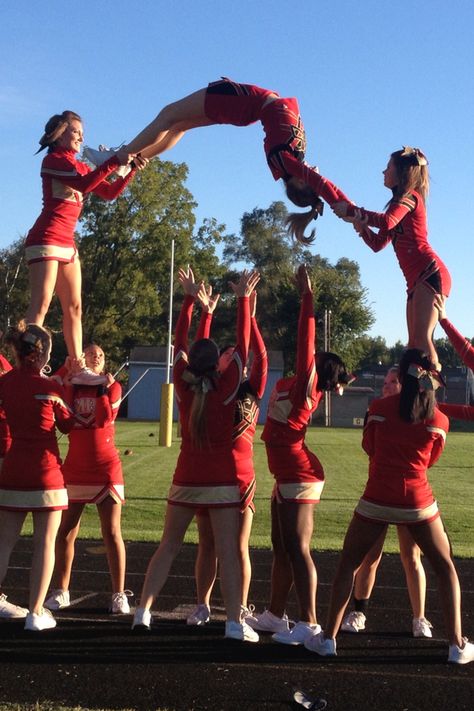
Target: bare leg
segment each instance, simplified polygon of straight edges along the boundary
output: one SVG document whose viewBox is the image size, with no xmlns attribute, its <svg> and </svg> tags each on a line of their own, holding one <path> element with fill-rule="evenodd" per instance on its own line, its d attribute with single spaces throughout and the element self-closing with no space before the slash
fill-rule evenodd
<svg viewBox="0 0 474 711">
<path fill-rule="evenodd" d="M 15 545 L 19 538 L 26 515 L 26 512 L 0 510 L 0 529 L 1 533 L 0 540 L 0 587 L 7 573 L 11 553 Z"/>
<path fill-rule="evenodd" d="M 204 105 L 206 89 L 202 89 L 164 107 L 153 121 L 132 140 L 126 147 L 129 153 L 140 153 L 148 158 L 155 156 L 172 146 L 181 138 L 185 131 L 197 127 L 213 124 L 204 114 Z M 167 139 L 166 132 L 173 132 L 174 138 Z"/>
<path fill-rule="evenodd" d="M 461 595 L 458 577 L 452 558 L 450 544 L 441 519 L 438 518 L 429 523 L 412 526 L 410 530 L 415 541 L 430 562 L 438 579 L 438 587 L 440 595 L 440 600 L 444 616 L 449 643 L 463 647 L 461 624 Z"/>
<path fill-rule="evenodd" d="M 81 294 L 81 285 L 82 283 L 80 262 L 77 258 L 74 263 L 60 264 L 57 275 L 56 292 L 61 303 L 63 314 L 63 333 L 68 352 L 71 357 L 78 360 L 82 354 L 82 328 L 81 317 L 82 313 Z"/>
<path fill-rule="evenodd" d="M 251 580 L 251 576 L 252 572 L 251 563 L 249 552 L 249 542 L 253 520 L 253 510 L 248 506 L 240 515 L 240 530 L 239 541 L 240 555 L 242 574 L 242 591 L 241 602 L 244 607 L 248 607 L 248 596 Z"/>
<path fill-rule="evenodd" d="M 209 511 L 219 565 L 221 588 L 228 621 L 239 622 L 242 596 L 242 574 L 239 556 L 239 541 L 240 513 L 238 508 L 216 508 Z"/>
<path fill-rule="evenodd" d="M 271 594 L 270 598 L 269 611 L 276 616 L 282 618 L 285 612 L 288 597 L 293 584 L 293 574 L 289 557 L 284 547 L 280 527 L 280 523 L 278 511 L 279 505 L 274 497 L 271 499 L 271 533 L 273 557 L 271 579 Z"/>
<path fill-rule="evenodd" d="M 300 504 L 284 502 L 278 504 L 278 512 L 283 543 L 289 558 L 292 570 L 294 583 L 299 605 L 299 620 L 312 624 L 317 624 L 316 609 L 317 574 L 311 554 L 311 539 L 314 525 L 313 518 L 314 504 Z"/>
<path fill-rule="evenodd" d="M 64 590 L 69 590 L 71 574 L 75 551 L 75 541 L 79 532 L 81 516 L 84 508 L 84 504 L 70 503 L 68 509 L 63 511 L 55 545 L 55 551 L 56 559 L 52 585 L 55 589 Z"/>
<path fill-rule="evenodd" d="M 56 260 L 35 262 L 29 265 L 29 278 L 31 294 L 30 301 L 25 317 L 26 323 L 33 323 L 42 326 L 50 306 L 56 284 L 59 264 Z"/>
<path fill-rule="evenodd" d="M 387 525 L 363 520 L 354 516 L 346 534 L 335 577 L 333 581 L 327 621 L 324 631 L 325 638 L 335 638 L 340 626 L 345 610 L 350 598 L 355 575 L 363 560 L 382 533 L 386 531 Z"/>
<path fill-rule="evenodd" d="M 47 511 L 45 512 L 33 512 L 33 554 L 30 575 L 30 588 L 29 611 L 36 614 L 42 614 L 43 604 L 51 581 L 55 560 L 55 541 L 61 518 L 61 511 Z"/>
<path fill-rule="evenodd" d="M 150 609 L 155 598 L 160 592 L 168 577 L 171 566 L 181 547 L 186 531 L 194 516 L 194 510 L 191 508 L 167 504 L 164 528 L 161 543 L 149 562 L 139 602 L 141 608 Z"/>
<path fill-rule="evenodd" d="M 438 356 L 433 343 L 433 333 L 437 323 L 439 314 L 434 305 L 435 295 L 425 284 L 421 283 L 416 287 L 410 300 L 407 306 L 407 313 L 409 336 L 409 347 L 413 348 L 417 348 L 428 354 L 431 360 L 434 364 L 438 364 Z"/>
<path fill-rule="evenodd" d="M 217 574 L 217 561 L 214 543 L 214 538 L 210 518 L 208 515 L 201 515 L 197 514 L 196 518 L 199 536 L 199 543 L 195 566 L 195 574 L 198 604 L 206 604 L 209 608 L 211 595 Z"/>
<path fill-rule="evenodd" d="M 426 577 L 423 565 L 421 559 L 421 551 L 414 541 L 409 527 L 398 525 L 397 530 L 400 547 L 400 554 L 405 573 L 410 601 L 414 618 L 425 618 L 426 581 Z"/>
<path fill-rule="evenodd" d="M 377 570 L 381 560 L 383 552 L 383 547 L 386 535 L 385 529 L 365 557 L 356 575 L 354 587 L 354 597 L 358 600 L 368 600 L 372 593 L 375 582 Z"/>
<path fill-rule="evenodd" d="M 117 502 L 110 496 L 107 496 L 97 507 L 101 523 L 101 529 L 104 542 L 106 549 L 113 593 L 119 592 L 123 592 L 125 587 L 126 552 L 121 530 L 121 522 L 122 504 Z"/>
</svg>

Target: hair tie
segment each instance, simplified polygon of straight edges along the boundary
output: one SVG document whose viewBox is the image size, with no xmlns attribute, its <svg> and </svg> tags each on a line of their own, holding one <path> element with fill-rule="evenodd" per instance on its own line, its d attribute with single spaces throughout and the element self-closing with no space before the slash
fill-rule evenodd
<svg viewBox="0 0 474 711">
<path fill-rule="evenodd" d="M 408 366 L 407 374 L 417 379 L 419 384 L 419 392 L 435 391 L 440 387 L 446 385 L 439 371 L 435 369 L 425 369 L 418 364 L 412 363 Z"/>
</svg>

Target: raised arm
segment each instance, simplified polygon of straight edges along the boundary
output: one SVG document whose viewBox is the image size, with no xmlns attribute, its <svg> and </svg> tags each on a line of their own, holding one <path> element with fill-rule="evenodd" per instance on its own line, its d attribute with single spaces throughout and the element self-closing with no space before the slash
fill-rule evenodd
<svg viewBox="0 0 474 711">
<path fill-rule="evenodd" d="M 461 335 L 448 319 L 446 314 L 444 297 L 436 294 L 435 301 L 435 305 L 439 312 L 439 322 L 462 361 L 465 365 L 471 369 L 474 369 L 474 348 L 468 339 Z"/>
<path fill-rule="evenodd" d="M 253 355 L 252 365 L 249 380 L 250 386 L 252 391 L 258 399 L 262 398 L 266 385 L 268 370 L 268 361 L 266 348 L 256 320 L 256 303 L 257 299 L 255 290 L 250 297 L 251 330 L 250 337 L 250 349 Z"/>
<path fill-rule="evenodd" d="M 188 349 L 188 337 L 192 316 L 194 302 L 199 286 L 195 281 L 192 269 L 188 265 L 187 269 L 179 269 L 178 275 L 178 279 L 183 288 L 185 295 L 179 317 L 176 325 L 174 345 L 175 351 L 175 362 L 184 356 L 187 357 Z"/>
<path fill-rule="evenodd" d="M 220 298 L 220 294 L 212 295 L 212 286 L 210 285 L 206 287 L 204 283 L 200 283 L 197 298 L 202 308 L 201 317 L 196 335 L 196 340 L 210 337 L 210 333 L 214 311 Z"/>
</svg>

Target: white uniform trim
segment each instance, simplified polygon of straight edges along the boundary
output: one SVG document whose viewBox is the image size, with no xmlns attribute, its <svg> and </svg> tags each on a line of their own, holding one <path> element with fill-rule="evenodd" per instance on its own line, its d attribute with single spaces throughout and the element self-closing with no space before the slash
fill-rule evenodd
<svg viewBox="0 0 474 711">
<path fill-rule="evenodd" d="M 184 505 L 225 506 L 240 505 L 241 495 L 237 484 L 210 486 L 189 486 L 173 484 L 171 485 L 168 496 L 168 501 L 172 503 Z"/>
<path fill-rule="evenodd" d="M 66 487 L 62 489 L 42 490 L 22 490 L 0 489 L 0 508 L 24 510 L 29 511 L 49 509 L 65 509 L 68 505 L 68 499 Z"/>
<path fill-rule="evenodd" d="M 413 508 L 407 508 L 377 504 L 361 498 L 356 507 L 355 512 L 364 518 L 370 519 L 386 523 L 399 524 L 421 523 L 436 517 L 438 513 L 438 508 L 436 500 L 427 507 L 421 509 Z"/>
</svg>

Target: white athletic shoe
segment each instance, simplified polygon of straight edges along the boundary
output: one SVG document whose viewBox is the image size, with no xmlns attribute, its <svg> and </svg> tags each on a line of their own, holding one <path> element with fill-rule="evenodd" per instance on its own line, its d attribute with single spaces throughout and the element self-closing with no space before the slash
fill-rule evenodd
<svg viewBox="0 0 474 711">
<path fill-rule="evenodd" d="M 107 377 L 102 374 L 98 374 L 94 373 L 90 368 L 83 368 L 71 377 L 71 383 L 77 385 L 91 386 L 95 386 L 104 385 L 107 381 Z"/>
<path fill-rule="evenodd" d="M 413 637 L 418 638 L 424 637 L 425 638 L 432 638 L 432 624 L 425 618 L 413 618 L 412 623 L 412 629 Z"/>
<path fill-rule="evenodd" d="M 70 594 L 68 590 L 63 590 L 57 589 L 52 591 L 45 601 L 44 605 L 47 609 L 52 610 L 57 610 L 69 607 L 71 603 L 70 602 Z"/>
<path fill-rule="evenodd" d="M 151 610 L 140 607 L 137 607 L 135 612 L 133 621 L 132 626 L 132 630 L 136 629 L 137 631 L 144 630 L 151 631 L 151 624 L 152 620 L 151 615 Z"/>
<path fill-rule="evenodd" d="M 16 605 L 7 601 L 7 596 L 4 594 L 0 594 L 0 619 L 19 619 L 24 618 L 29 614 L 29 610 Z"/>
<path fill-rule="evenodd" d="M 448 662 L 452 663 L 461 664 L 466 664 L 474 661 L 474 644 L 468 641 L 468 639 L 464 637 L 463 640 L 464 644 L 462 648 L 456 645 L 450 645 L 449 648 L 448 658 Z"/>
<path fill-rule="evenodd" d="M 56 621 L 51 612 L 43 607 L 41 614 L 37 614 L 30 612 L 27 616 L 25 622 L 24 629 L 28 631 L 38 632 L 56 627 Z"/>
<path fill-rule="evenodd" d="M 113 593 L 111 600 L 111 605 L 110 610 L 111 614 L 130 614 L 131 610 L 130 609 L 129 603 L 127 598 L 133 596 L 133 592 L 129 590 L 126 590 L 122 592 Z"/>
<path fill-rule="evenodd" d="M 290 622 L 286 613 L 281 619 L 268 610 L 264 610 L 262 613 L 253 615 L 252 618 L 248 617 L 244 620 L 255 630 L 261 632 L 278 633 L 290 631 Z"/>
<path fill-rule="evenodd" d="M 115 148 L 109 148 L 101 144 L 98 150 L 85 146 L 83 148 L 83 156 L 91 163 L 97 167 L 99 167 L 108 160 L 116 155 L 117 151 L 123 146 L 119 146 Z M 131 171 L 131 165 L 126 165 L 124 166 L 120 166 L 115 172 L 115 174 L 124 177 Z"/>
<path fill-rule="evenodd" d="M 245 642 L 251 642 L 255 643 L 259 641 L 259 635 L 245 622 L 241 622 L 227 621 L 225 624 L 225 638 L 233 639 Z"/>
<path fill-rule="evenodd" d="M 312 652 L 314 652 L 321 656 L 337 656 L 336 647 L 336 640 L 330 638 L 326 639 L 323 632 L 321 630 L 320 632 L 307 639 L 304 644 L 305 648 Z"/>
<path fill-rule="evenodd" d="M 366 619 L 366 615 L 359 611 L 352 611 L 345 616 L 341 625 L 341 630 L 346 632 L 355 633 L 365 629 Z"/>
<path fill-rule="evenodd" d="M 186 621 L 187 625 L 202 626 L 210 622 L 210 608 L 205 604 L 198 604 L 188 617 Z"/>
<path fill-rule="evenodd" d="M 304 644 L 308 638 L 319 633 L 321 630 L 320 624 L 312 625 L 306 622 L 300 622 L 290 629 L 279 632 L 272 635 L 273 640 L 279 643 L 294 646 Z"/>
</svg>

